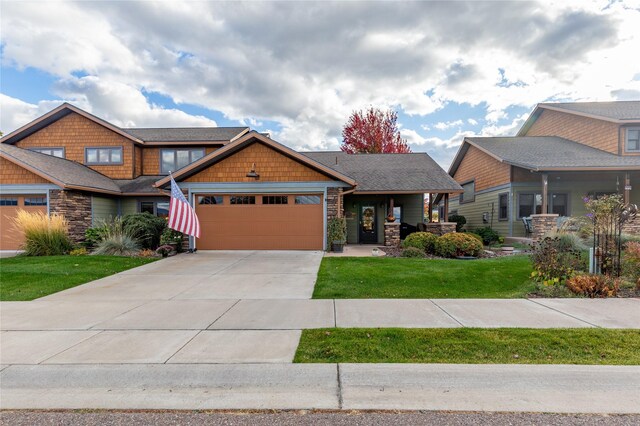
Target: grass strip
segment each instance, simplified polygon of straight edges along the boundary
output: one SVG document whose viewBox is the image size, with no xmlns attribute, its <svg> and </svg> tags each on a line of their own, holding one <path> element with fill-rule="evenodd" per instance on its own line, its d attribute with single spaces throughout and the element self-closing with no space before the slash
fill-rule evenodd
<svg viewBox="0 0 640 426">
<path fill-rule="evenodd" d="M 155 261 L 158 258 L 145 258 L 106 256 L 17 256 L 9 258 L 0 259 L 0 301 L 29 301 L 126 270 Z"/>
<path fill-rule="evenodd" d="M 322 262 L 313 295 L 314 299 L 335 298 L 515 298 L 524 297 L 535 288 L 535 284 L 530 281 L 530 274 L 532 269 L 529 256 L 517 255 L 487 259 L 469 260 L 447 259 L 428 259 L 356 257 L 325 257 Z"/>
<path fill-rule="evenodd" d="M 603 365 L 640 365 L 640 330 L 598 329 L 525 329 L 507 328 L 491 329 L 469 328 L 445 329 L 344 329 L 332 328 L 304 330 L 294 359 L 296 363 L 447 363 L 474 364 L 580 364 Z"/>
</svg>

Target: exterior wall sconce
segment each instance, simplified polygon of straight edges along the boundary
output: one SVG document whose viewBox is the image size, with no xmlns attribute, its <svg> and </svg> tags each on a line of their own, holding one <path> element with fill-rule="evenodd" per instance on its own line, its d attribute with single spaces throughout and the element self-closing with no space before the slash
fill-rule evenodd
<svg viewBox="0 0 640 426">
<path fill-rule="evenodd" d="M 256 180 L 259 179 L 259 175 L 256 171 L 256 165 L 254 162 L 251 169 L 246 175 L 246 177 L 248 177 L 256 179 Z"/>
</svg>

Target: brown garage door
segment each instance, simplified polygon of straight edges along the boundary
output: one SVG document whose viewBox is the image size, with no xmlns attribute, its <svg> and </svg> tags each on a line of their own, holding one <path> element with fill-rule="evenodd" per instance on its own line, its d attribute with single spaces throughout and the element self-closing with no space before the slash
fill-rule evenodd
<svg viewBox="0 0 640 426">
<path fill-rule="evenodd" d="M 14 227 L 12 219 L 16 216 L 18 210 L 22 209 L 31 212 L 35 212 L 40 211 L 46 214 L 47 210 L 47 199 L 45 194 L 40 195 L 4 195 L 0 196 L 0 250 L 15 250 L 19 249 L 23 241 L 23 234 Z"/>
<path fill-rule="evenodd" d="M 323 250 L 323 194 L 279 194 L 225 195 L 201 194 L 196 196 L 196 210 L 201 226 L 201 238 L 197 240 L 196 247 L 203 250 Z"/>
</svg>

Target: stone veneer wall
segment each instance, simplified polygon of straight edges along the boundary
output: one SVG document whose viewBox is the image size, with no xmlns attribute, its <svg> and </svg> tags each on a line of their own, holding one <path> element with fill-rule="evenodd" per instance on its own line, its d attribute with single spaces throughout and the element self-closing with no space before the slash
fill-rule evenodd
<svg viewBox="0 0 640 426">
<path fill-rule="evenodd" d="M 452 233 L 456 232 L 456 222 L 433 222 L 431 223 L 425 223 L 426 231 L 434 234 L 440 236 L 448 233 Z"/>
<path fill-rule="evenodd" d="M 400 244 L 400 224 L 393 222 L 385 222 L 384 227 L 384 245 L 387 247 L 398 247 Z"/>
<path fill-rule="evenodd" d="M 535 215 L 531 215 L 532 221 L 532 236 L 533 240 L 539 241 L 546 233 L 557 230 L 557 223 L 559 215 L 557 214 L 537 214 Z"/>
<path fill-rule="evenodd" d="M 60 190 L 50 190 L 49 195 L 49 210 L 51 214 L 56 213 L 64 216 L 67 220 L 69 224 L 69 236 L 75 243 L 84 240 L 86 229 L 92 227 L 92 210 L 91 195 L 76 191 Z"/>
<path fill-rule="evenodd" d="M 626 223 L 622 226 L 622 232 L 624 233 L 636 235 L 640 235 L 640 217 L 637 217 L 632 220 Z"/>
<path fill-rule="evenodd" d="M 327 220 L 337 217 L 344 217 L 344 212 L 343 203 L 340 202 L 341 195 L 343 191 L 342 188 L 331 187 L 327 189 L 327 194 L 326 198 L 327 206 Z"/>
</svg>

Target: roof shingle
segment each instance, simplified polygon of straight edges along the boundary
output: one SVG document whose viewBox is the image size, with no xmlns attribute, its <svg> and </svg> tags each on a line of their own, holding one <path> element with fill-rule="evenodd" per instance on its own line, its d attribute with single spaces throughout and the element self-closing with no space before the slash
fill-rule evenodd
<svg viewBox="0 0 640 426">
<path fill-rule="evenodd" d="M 613 102 L 582 102 L 560 103 L 540 103 L 539 106 L 556 108 L 566 110 L 570 112 L 575 112 L 597 116 L 617 120 L 624 120 L 633 121 L 640 120 L 640 101 L 615 101 Z"/>
<path fill-rule="evenodd" d="M 248 131 L 249 127 L 199 127 L 195 128 L 124 128 L 122 130 L 145 142 L 218 142 L 225 143 Z"/>
</svg>

